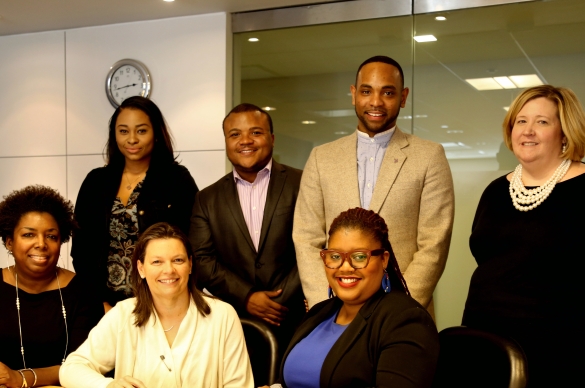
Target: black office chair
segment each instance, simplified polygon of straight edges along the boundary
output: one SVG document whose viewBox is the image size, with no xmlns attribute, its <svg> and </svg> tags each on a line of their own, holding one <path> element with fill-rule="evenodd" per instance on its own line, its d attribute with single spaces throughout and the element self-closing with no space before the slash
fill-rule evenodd
<svg viewBox="0 0 585 388">
<path fill-rule="evenodd" d="M 275 336 L 266 323 L 259 320 L 246 318 L 241 318 L 246 344 L 251 363 L 255 386 L 269 385 L 275 382 L 278 375 L 279 361 L 278 344 Z"/>
<path fill-rule="evenodd" d="M 526 359 L 523 350 L 516 342 L 485 331 L 460 326 L 443 329 L 439 334 L 440 344 L 439 360 L 433 388 L 522 388 L 526 387 L 527 377 Z"/>
</svg>

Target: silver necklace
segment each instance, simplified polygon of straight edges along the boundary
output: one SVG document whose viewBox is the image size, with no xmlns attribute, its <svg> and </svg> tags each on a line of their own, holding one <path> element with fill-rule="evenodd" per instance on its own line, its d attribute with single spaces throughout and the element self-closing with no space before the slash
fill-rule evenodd
<svg viewBox="0 0 585 388">
<path fill-rule="evenodd" d="M 20 314 L 20 302 L 18 292 L 18 276 L 15 270 L 14 275 L 15 279 L 16 297 L 16 302 L 18 318 L 19 329 L 20 339 L 21 348 L 20 348 L 23 360 L 24 369 L 28 369 L 26 366 L 24 351 L 22 335 L 21 321 Z M 62 312 L 64 320 L 65 325 L 66 337 L 66 342 L 65 349 L 62 361 L 64 364 L 66 356 L 68 347 L 68 329 L 66 317 L 66 310 L 64 306 L 60 283 L 58 276 L 58 271 L 56 271 L 56 276 L 61 302 Z"/>
<path fill-rule="evenodd" d="M 128 177 L 128 173 L 125 171 L 124 171 L 128 185 L 126 186 L 127 190 L 131 190 L 133 185 L 141 178 L 142 174 L 142 172 L 131 184 Z"/>
<path fill-rule="evenodd" d="M 509 192 L 514 206 L 517 210 L 526 212 L 535 208 L 541 204 L 550 194 L 556 185 L 566 174 L 572 162 L 570 159 L 564 159 L 547 182 L 542 185 L 532 189 L 527 189 L 522 182 L 522 166 L 520 163 L 514 171 L 510 181 Z"/>
<path fill-rule="evenodd" d="M 168 329 L 165 330 L 163 326 L 163 331 L 166 332 L 168 332 L 174 328 L 174 325 L 172 326 Z"/>
</svg>

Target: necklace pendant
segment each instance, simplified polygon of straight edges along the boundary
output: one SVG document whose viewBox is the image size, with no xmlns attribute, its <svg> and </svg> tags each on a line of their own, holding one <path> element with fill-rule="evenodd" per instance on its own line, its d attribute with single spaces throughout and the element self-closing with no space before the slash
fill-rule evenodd
<svg viewBox="0 0 585 388">
<path fill-rule="evenodd" d="M 131 190 L 132 187 L 129 185 L 125 187 L 128 189 L 126 190 Z"/>
</svg>

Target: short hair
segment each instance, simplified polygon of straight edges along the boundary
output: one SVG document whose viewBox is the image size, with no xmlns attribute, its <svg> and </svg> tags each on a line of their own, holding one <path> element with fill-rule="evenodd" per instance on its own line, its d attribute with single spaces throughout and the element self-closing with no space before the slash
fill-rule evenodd
<svg viewBox="0 0 585 388">
<path fill-rule="evenodd" d="M 555 87 L 551 85 L 542 85 L 540 86 L 532 87 L 525 90 L 517 96 L 510 106 L 502 125 L 503 129 L 504 140 L 508 148 L 513 151 L 511 136 L 515 121 L 518 114 L 527 102 L 539 98 L 545 98 L 552 102 L 556 105 L 563 135 L 567 138 L 567 146 L 566 151 L 560 154 L 561 158 L 567 158 L 574 161 L 580 161 L 585 155 L 585 114 L 581 105 L 577 97 L 572 90 L 562 87 Z"/>
<path fill-rule="evenodd" d="M 398 289 L 410 295 L 407 285 L 400 270 L 389 239 L 389 233 L 387 225 L 383 218 L 378 214 L 371 210 L 356 207 L 340 213 L 333 221 L 329 230 L 329 239 L 336 232 L 341 229 L 361 231 L 363 234 L 371 236 L 375 240 L 381 243 L 383 249 L 389 252 L 390 256 L 389 263 L 387 269 L 393 289 Z"/>
<path fill-rule="evenodd" d="M 228 117 L 232 114 L 242 113 L 249 112 L 255 112 L 257 111 L 266 116 L 269 125 L 270 133 L 273 134 L 273 125 L 271 117 L 268 112 L 257 106 L 253 104 L 249 103 L 241 103 L 232 109 L 224 118 L 222 122 L 222 129 L 225 130 L 225 123 Z"/>
<path fill-rule="evenodd" d="M 31 185 L 22 189 L 13 191 L 8 195 L 4 196 L 4 200 L 0 204 L 0 231 L 3 243 L 6 244 L 6 238 L 13 238 L 14 231 L 20 220 L 25 214 L 33 212 L 46 213 L 50 214 L 55 220 L 58 226 L 62 244 L 68 241 L 77 227 L 74 217 L 74 209 L 72 203 L 59 194 L 57 191 L 49 187 L 40 185 Z"/>
<path fill-rule="evenodd" d="M 125 158 L 119 149 L 116 140 L 116 124 L 119 114 L 125 109 L 134 109 L 142 111 L 148 116 L 151 123 L 154 135 L 154 145 L 151 157 L 151 164 L 161 164 L 174 162 L 175 158 L 173 150 L 173 140 L 165 120 L 160 110 L 156 104 L 149 99 L 139 96 L 133 96 L 123 101 L 121 105 L 116 109 L 109 122 L 109 127 L 108 140 L 104 150 L 107 164 L 114 166 L 123 166 L 125 162 Z"/>
<path fill-rule="evenodd" d="M 145 325 L 151 316 L 155 316 L 153 312 L 154 306 L 152 295 L 146 280 L 141 278 L 138 270 L 137 261 L 144 263 L 147 247 L 150 242 L 154 240 L 165 239 L 176 239 L 180 241 L 185 248 L 188 257 L 192 264 L 192 270 L 189 275 L 188 284 L 189 293 L 195 304 L 199 313 L 203 316 L 210 314 L 211 308 L 204 298 L 203 293 L 196 288 L 196 278 L 197 280 L 196 267 L 193 261 L 193 249 L 187 237 L 177 226 L 171 225 L 165 222 L 161 222 L 152 225 L 141 234 L 136 244 L 132 258 L 132 286 L 134 294 L 136 298 L 136 305 L 133 311 L 136 326 L 140 327 Z"/>
<path fill-rule="evenodd" d="M 370 63 L 381 62 L 393 66 L 398 69 L 400 75 L 400 79 L 402 83 L 402 87 L 404 87 L 404 75 L 403 70 L 399 63 L 393 59 L 387 56 L 377 55 L 379 56 L 374 56 L 365 60 L 358 68 L 356 75 L 355 85 L 357 88 L 357 81 L 360 70 L 366 65 Z"/>
</svg>

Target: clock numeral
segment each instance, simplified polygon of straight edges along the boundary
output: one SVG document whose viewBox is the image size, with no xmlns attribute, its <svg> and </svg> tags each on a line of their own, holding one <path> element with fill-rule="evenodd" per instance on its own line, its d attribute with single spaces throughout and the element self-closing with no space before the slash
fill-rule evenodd
<svg viewBox="0 0 585 388">
<path fill-rule="evenodd" d="M 120 71 L 120 75 L 123 75 L 124 73 L 122 68 Z"/>
<path fill-rule="evenodd" d="M 118 97 L 119 95 L 118 91 L 117 93 L 116 91 L 115 96 Z"/>
<path fill-rule="evenodd" d="M 126 67 L 126 73 L 129 73 L 130 71 L 130 67 Z"/>
<path fill-rule="evenodd" d="M 115 79 L 115 81 L 119 81 L 119 76 L 116 76 Z"/>
<path fill-rule="evenodd" d="M 138 75 L 138 81 L 141 81 L 142 79 L 140 75 Z"/>
</svg>

